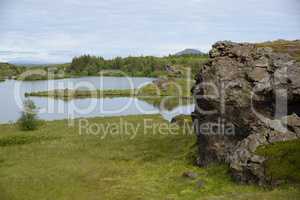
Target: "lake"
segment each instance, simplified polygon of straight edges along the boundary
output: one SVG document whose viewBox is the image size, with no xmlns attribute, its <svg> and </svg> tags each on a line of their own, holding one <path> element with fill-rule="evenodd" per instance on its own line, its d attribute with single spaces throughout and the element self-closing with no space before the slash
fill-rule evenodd
<svg viewBox="0 0 300 200">
<path fill-rule="evenodd" d="M 135 97 L 96 98 L 89 98 L 68 100 L 68 101 L 59 99 L 39 97 L 30 97 L 39 109 L 38 115 L 40 119 L 49 120 L 53 120 L 70 118 L 89 117 L 119 116 L 149 114 L 161 114 L 166 120 L 170 120 L 175 116 L 181 114 L 189 114 L 194 110 L 194 106 L 192 103 L 183 105 L 173 106 L 170 108 L 162 108 L 146 100 L 142 100 Z M 138 88 L 150 83 L 155 79 L 151 78 L 129 77 L 82 77 L 80 78 L 75 78 L 56 80 L 34 81 L 25 81 L 7 80 L 4 82 L 0 82 L 0 92 L 1 96 L 0 101 L 0 123 L 5 123 L 14 122 L 20 117 L 22 109 L 22 101 L 28 97 L 23 96 L 27 92 L 33 92 L 60 89 L 88 89 L 92 90 L 101 89 L 131 89 Z"/>
</svg>

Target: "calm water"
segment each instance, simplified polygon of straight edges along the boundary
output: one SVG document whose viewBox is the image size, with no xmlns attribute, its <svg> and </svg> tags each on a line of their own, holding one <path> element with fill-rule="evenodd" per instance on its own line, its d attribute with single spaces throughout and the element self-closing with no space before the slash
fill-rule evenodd
<svg viewBox="0 0 300 200">
<path fill-rule="evenodd" d="M 188 114 L 192 112 L 194 108 L 194 105 L 179 106 L 172 108 L 172 110 L 163 109 L 141 100 L 133 97 L 104 98 L 100 99 L 95 98 L 77 99 L 66 101 L 58 99 L 34 97 L 30 97 L 35 103 L 39 109 L 39 118 L 46 120 L 50 120 L 70 118 L 105 116 L 120 116 L 146 114 L 156 114 L 160 113 L 165 119 L 170 120 L 175 116 L 179 114 Z M 26 81 L 26 82 L 11 80 L 7 80 L 4 82 L 0 82 L 0 123 L 15 122 L 20 116 L 22 109 L 22 101 L 25 99 L 24 94 L 28 92 L 44 91 L 48 90 L 69 88 L 70 89 L 131 89 L 141 87 L 152 82 L 155 79 L 149 78 L 139 78 L 109 77 L 83 77 L 81 78 L 77 78 L 57 80 L 41 81 Z"/>
</svg>

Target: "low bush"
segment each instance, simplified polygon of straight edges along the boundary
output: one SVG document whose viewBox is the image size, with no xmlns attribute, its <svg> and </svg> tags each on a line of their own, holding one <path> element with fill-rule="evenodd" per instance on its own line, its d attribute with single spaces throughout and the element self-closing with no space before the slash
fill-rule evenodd
<svg viewBox="0 0 300 200">
<path fill-rule="evenodd" d="M 32 100 L 28 99 L 29 100 L 24 101 L 24 106 L 22 114 L 18 121 L 19 127 L 20 125 L 20 129 L 26 131 L 35 130 L 37 129 L 40 122 L 37 117 L 37 110 L 36 106 Z"/>
</svg>

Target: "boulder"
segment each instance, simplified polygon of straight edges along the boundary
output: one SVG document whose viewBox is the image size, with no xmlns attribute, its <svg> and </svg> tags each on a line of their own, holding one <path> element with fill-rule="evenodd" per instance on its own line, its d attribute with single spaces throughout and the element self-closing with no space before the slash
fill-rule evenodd
<svg viewBox="0 0 300 200">
<path fill-rule="evenodd" d="M 275 142 L 291 140 L 299 138 L 300 134 L 300 120 L 299 116 L 300 96 L 300 66 L 287 54 L 275 53 L 271 48 L 258 48 L 255 44 L 243 43 L 236 43 L 228 41 L 224 41 L 215 43 L 209 54 L 210 58 L 200 71 L 196 77 L 196 84 L 192 90 L 196 100 L 196 108 L 192 115 L 193 120 L 198 139 L 199 149 L 199 157 L 197 162 L 201 166 L 205 166 L 213 162 L 228 163 L 230 167 L 231 174 L 235 180 L 248 183 L 255 183 L 264 184 L 268 182 L 264 168 L 265 158 L 255 154 L 256 149 L 262 145 L 267 145 Z"/>
</svg>

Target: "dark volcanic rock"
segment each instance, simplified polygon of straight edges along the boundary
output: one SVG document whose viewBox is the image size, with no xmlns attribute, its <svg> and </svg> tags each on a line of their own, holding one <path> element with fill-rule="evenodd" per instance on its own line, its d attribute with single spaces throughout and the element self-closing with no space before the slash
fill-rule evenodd
<svg viewBox="0 0 300 200">
<path fill-rule="evenodd" d="M 196 79 L 196 84 L 193 89 L 196 100 L 196 107 L 195 111 L 192 115 L 198 137 L 199 148 L 200 152 L 198 162 L 200 166 L 205 166 L 212 162 L 225 162 L 229 164 L 232 174 L 235 179 L 243 182 L 264 183 L 268 181 L 265 175 L 264 165 L 265 159 L 254 154 L 257 147 L 275 142 L 295 139 L 300 136 L 300 120 L 299 116 L 300 96 L 300 67 L 289 55 L 285 54 L 273 53 L 271 48 L 257 48 L 256 44 L 242 43 L 242 44 L 225 41 L 216 43 L 210 52 L 210 60 L 201 70 Z"/>
</svg>

